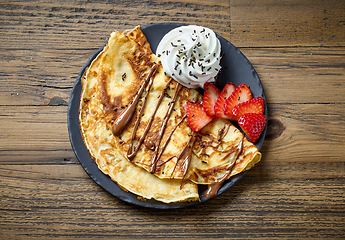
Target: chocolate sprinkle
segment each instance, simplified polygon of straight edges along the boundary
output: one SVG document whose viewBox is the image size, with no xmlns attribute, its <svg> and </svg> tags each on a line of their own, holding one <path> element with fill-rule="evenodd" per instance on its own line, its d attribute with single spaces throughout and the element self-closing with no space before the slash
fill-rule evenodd
<svg viewBox="0 0 345 240">
<path fill-rule="evenodd" d="M 199 78 L 190 71 L 189 74 L 191 76 L 197 79 Z"/>
<path fill-rule="evenodd" d="M 126 73 L 125 72 L 122 76 L 122 81 L 124 81 L 126 77 Z"/>
</svg>

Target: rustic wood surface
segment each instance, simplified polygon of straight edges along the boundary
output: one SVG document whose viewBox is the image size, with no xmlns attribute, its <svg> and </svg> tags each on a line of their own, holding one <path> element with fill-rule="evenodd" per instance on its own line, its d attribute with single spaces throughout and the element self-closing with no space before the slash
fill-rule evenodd
<svg viewBox="0 0 345 240">
<path fill-rule="evenodd" d="M 345 90 L 345 2 L 341 0 L 257 0 L 206 0 L 134 1 L 128 0 L 54 1 L 44 0 L 40 1 L 0 1 L 0 191 L 0 239 L 71 238 L 85 239 L 112 238 L 133 239 L 174 238 L 178 239 L 227 238 L 271 238 L 275 239 L 334 238 L 338 239 L 345 238 Z M 110 33 L 115 29 L 121 31 L 135 26 L 161 22 L 175 22 L 195 24 L 211 28 L 239 48 L 253 64 L 263 84 L 268 103 L 269 125 L 262 151 L 263 155 L 262 161 L 245 175 L 237 184 L 224 194 L 204 204 L 185 209 L 171 211 L 144 209 L 122 202 L 99 187 L 85 172 L 76 158 L 69 142 L 67 126 L 67 111 L 70 94 L 78 73 L 95 51 L 105 43 Z"/>
</svg>

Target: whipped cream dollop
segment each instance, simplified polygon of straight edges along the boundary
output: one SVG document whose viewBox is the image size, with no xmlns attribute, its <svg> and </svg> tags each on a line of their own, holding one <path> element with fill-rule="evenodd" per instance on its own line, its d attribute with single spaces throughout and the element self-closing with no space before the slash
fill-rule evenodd
<svg viewBox="0 0 345 240">
<path fill-rule="evenodd" d="M 221 54 L 221 45 L 219 40 L 213 31 L 205 27 L 191 25 L 178 27 L 172 30 L 163 37 L 158 46 L 155 54 L 160 58 L 165 74 L 171 77 L 186 87 L 191 88 L 195 88 L 204 87 L 205 82 L 214 82 L 217 75 L 221 68 L 220 64 Z"/>
</svg>

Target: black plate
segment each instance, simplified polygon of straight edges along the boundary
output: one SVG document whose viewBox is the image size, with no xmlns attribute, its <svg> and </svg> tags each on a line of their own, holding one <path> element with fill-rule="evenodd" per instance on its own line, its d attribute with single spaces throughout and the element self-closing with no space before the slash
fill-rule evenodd
<svg viewBox="0 0 345 240">
<path fill-rule="evenodd" d="M 111 194 L 124 201 L 133 204 L 144 207 L 160 209 L 173 209 L 182 208 L 202 203 L 208 200 L 201 195 L 206 190 L 202 186 L 199 191 L 201 202 L 181 203 L 175 203 L 167 204 L 153 200 L 142 201 L 137 199 L 137 195 L 124 191 L 106 175 L 101 172 L 96 164 L 91 157 L 83 142 L 80 130 L 78 117 L 79 103 L 81 92 L 81 78 L 86 68 L 90 65 L 93 60 L 102 50 L 104 46 L 102 46 L 87 62 L 78 76 L 73 88 L 70 99 L 68 111 L 68 127 L 71 144 L 76 155 L 82 166 L 92 179 L 103 188 Z M 264 91 L 262 85 L 256 72 L 251 64 L 248 60 L 236 47 L 220 36 L 217 35 L 221 43 L 224 55 L 221 61 L 222 70 L 218 77 L 217 82 L 218 87 L 221 88 L 228 82 L 233 82 L 236 86 L 242 83 L 247 84 L 250 88 L 254 97 L 260 97 L 264 98 L 266 103 Z M 162 23 L 143 26 L 141 28 L 151 46 L 153 52 L 155 52 L 159 42 L 164 35 L 171 30 L 182 25 L 177 23 Z M 218 193 L 218 196 L 232 187 L 235 183 L 241 179 L 245 172 L 231 178 L 223 184 Z M 267 128 L 267 124 L 265 129 L 261 136 L 255 144 L 260 151 Z M 267 103 L 265 109 L 265 114 L 267 118 Z"/>
</svg>

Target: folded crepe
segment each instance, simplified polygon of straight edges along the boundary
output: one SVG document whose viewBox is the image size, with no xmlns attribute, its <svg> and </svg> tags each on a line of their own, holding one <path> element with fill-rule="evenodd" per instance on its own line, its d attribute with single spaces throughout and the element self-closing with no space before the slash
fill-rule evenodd
<svg viewBox="0 0 345 240">
<path fill-rule="evenodd" d="M 146 199 L 152 198 L 166 203 L 184 201 L 199 201 L 198 184 L 208 185 L 210 191 L 215 193 L 207 196 L 214 196 L 221 184 L 232 176 L 250 168 L 261 160 L 261 155 L 256 146 L 249 142 L 240 131 L 227 120 L 215 119 L 198 133 L 192 131 L 188 124 L 184 107 L 187 101 L 202 102 L 202 96 L 198 91 L 184 87 L 177 82 L 165 75 L 158 57 L 152 53 L 150 46 L 140 28 L 112 33 L 108 43 L 100 54 L 94 59 L 82 80 L 82 88 L 79 118 L 83 140 L 92 157 L 102 172 L 108 175 L 122 188 Z"/>
</svg>

